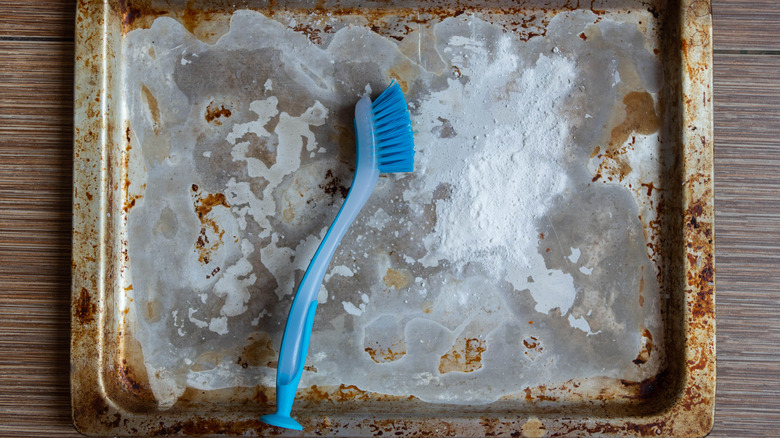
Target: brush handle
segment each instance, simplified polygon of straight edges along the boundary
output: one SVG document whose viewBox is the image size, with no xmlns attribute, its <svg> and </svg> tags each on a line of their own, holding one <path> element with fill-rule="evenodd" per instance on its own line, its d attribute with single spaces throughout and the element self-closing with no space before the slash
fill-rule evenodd
<svg viewBox="0 0 780 438">
<path fill-rule="evenodd" d="M 336 249 L 352 223 L 370 196 L 378 180 L 379 172 L 373 152 L 374 142 L 371 121 L 371 101 L 364 97 L 356 106 L 355 128 L 358 146 L 356 169 L 349 192 L 333 223 L 318 248 L 306 271 L 293 301 L 284 332 L 277 370 L 277 416 L 289 417 L 295 395 L 303 370 L 317 304 L 316 300 L 325 274 Z"/>
</svg>

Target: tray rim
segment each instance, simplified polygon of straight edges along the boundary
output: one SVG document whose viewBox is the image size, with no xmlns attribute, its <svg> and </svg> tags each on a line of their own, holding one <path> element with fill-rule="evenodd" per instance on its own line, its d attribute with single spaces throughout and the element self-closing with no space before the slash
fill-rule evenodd
<svg viewBox="0 0 780 438">
<path fill-rule="evenodd" d="M 245 418 L 212 414 L 190 419 L 189 423 L 162 421 L 152 413 L 134 413 L 128 416 L 109 394 L 103 373 L 102 335 L 106 327 L 106 288 L 113 280 L 107 257 L 105 227 L 109 212 L 109 200 L 100 195 L 108 183 L 110 164 L 104 159 L 114 137 L 111 132 L 113 72 L 117 61 L 112 48 L 117 47 L 121 38 L 121 24 L 117 19 L 117 9 L 124 7 L 125 1 L 101 0 L 79 0 L 76 13 L 74 109 L 74 160 L 71 316 L 71 396 L 73 423 L 79 432 L 90 435 L 136 435 L 150 433 L 193 433 L 192 425 L 208 425 L 201 434 L 238 434 L 249 431 L 260 434 L 278 432 Z M 710 432 L 714 422 L 716 373 L 715 316 L 712 67 L 712 25 L 710 0 L 680 0 L 680 48 L 683 66 L 681 79 L 682 151 L 684 156 L 697 158 L 685 160 L 682 171 L 682 204 L 685 252 L 681 269 L 687 276 L 684 292 L 685 304 L 682 314 L 685 323 L 683 354 L 686 365 L 680 394 L 668 408 L 658 413 L 630 418 L 609 416 L 582 418 L 555 416 L 521 417 L 511 426 L 519 431 L 523 425 L 540 423 L 549 431 L 565 430 L 567 434 L 598 433 L 619 436 L 656 436 L 701 437 Z M 419 433 L 487 434 L 487 426 L 472 418 L 444 419 L 417 415 L 414 420 L 392 421 L 393 428 Z M 329 425 L 344 433 L 372 430 L 369 426 L 380 419 L 346 414 L 347 423 Z"/>
</svg>

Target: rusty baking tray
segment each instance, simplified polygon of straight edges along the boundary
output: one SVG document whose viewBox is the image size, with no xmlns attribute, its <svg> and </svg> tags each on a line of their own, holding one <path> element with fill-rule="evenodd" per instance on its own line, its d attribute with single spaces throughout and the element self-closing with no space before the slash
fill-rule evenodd
<svg viewBox="0 0 780 438">
<path fill-rule="evenodd" d="M 361 95 L 375 95 L 394 78 L 406 93 L 416 131 L 417 159 L 415 173 L 385 176 L 336 254 L 322 288 L 312 342 L 293 414 L 304 426 L 303 435 L 558 436 L 704 436 L 712 426 L 715 389 L 715 338 L 713 244 L 712 60 L 710 4 L 707 0 L 476 1 L 318 2 L 289 1 L 82 1 L 77 2 L 71 383 L 74 424 L 89 435 L 295 435 L 260 423 L 259 416 L 273 411 L 275 367 L 283 325 L 296 283 L 348 188 L 353 169 L 352 106 Z"/>
</svg>

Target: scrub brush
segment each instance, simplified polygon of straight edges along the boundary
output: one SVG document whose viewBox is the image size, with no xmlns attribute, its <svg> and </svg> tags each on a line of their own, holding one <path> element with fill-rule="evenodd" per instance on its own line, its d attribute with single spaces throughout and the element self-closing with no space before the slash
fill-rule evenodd
<svg viewBox="0 0 780 438">
<path fill-rule="evenodd" d="M 394 80 L 373 103 L 365 96 L 356 104 L 354 124 L 357 144 L 356 168 L 351 186 L 343 205 L 316 252 L 305 273 L 292 304 L 285 329 L 278 364 L 276 384 L 276 413 L 262 416 L 261 421 L 275 426 L 302 431 L 302 426 L 289 416 L 304 366 L 317 303 L 316 299 L 325 273 L 339 243 L 373 191 L 380 173 L 413 172 L 414 156 L 413 133 L 406 102 L 399 86 Z"/>
</svg>

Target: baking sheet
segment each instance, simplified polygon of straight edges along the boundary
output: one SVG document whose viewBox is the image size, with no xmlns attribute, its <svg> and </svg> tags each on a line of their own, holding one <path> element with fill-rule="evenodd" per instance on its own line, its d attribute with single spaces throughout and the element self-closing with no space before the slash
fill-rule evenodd
<svg viewBox="0 0 780 438">
<path fill-rule="evenodd" d="M 583 8 L 553 4 L 503 5 L 376 4 L 360 9 L 342 5 L 222 5 L 81 4 L 77 72 L 75 231 L 95 230 L 74 241 L 74 417 L 81 430 L 93 433 L 274 434 L 256 418 L 272 408 L 276 356 L 293 291 L 349 187 L 354 156 L 351 120 L 354 101 L 396 79 L 406 93 L 416 132 L 417 160 L 415 173 L 384 177 L 335 256 L 320 293 L 320 304 L 295 413 L 309 434 L 451 433 L 468 435 L 581 433 L 585 429 L 611 435 L 703 435 L 711 424 L 714 366 L 712 313 L 711 140 L 708 5 L 697 2 L 660 14 L 663 5 L 615 2 Z M 95 82 L 88 69 L 103 68 L 103 82 Z M 89 92 L 103 105 L 89 111 Z M 104 45 L 94 47 L 89 35 L 101 36 Z M 94 126 L 99 139 L 80 136 Z M 78 347 L 92 338 L 96 346 Z"/>
</svg>

